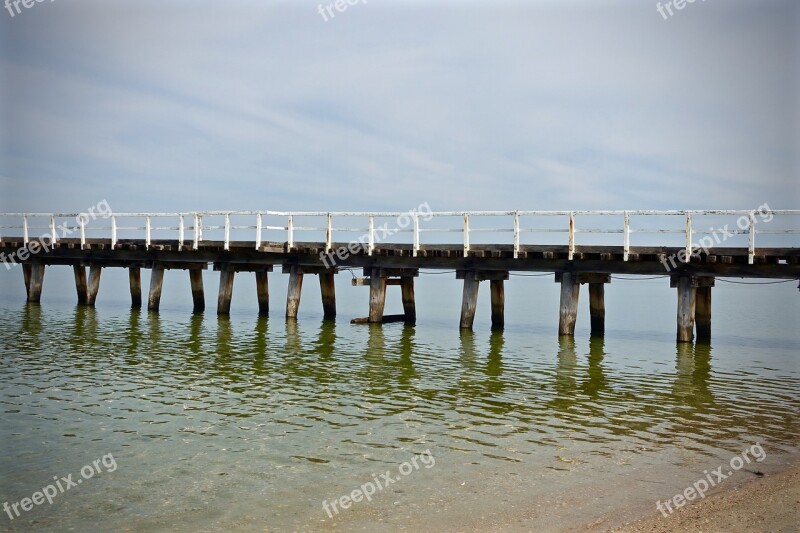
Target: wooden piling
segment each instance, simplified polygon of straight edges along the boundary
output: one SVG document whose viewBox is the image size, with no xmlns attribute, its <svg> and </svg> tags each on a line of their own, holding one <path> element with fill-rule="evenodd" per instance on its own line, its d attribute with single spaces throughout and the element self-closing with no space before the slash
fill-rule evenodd
<svg viewBox="0 0 800 533">
<path fill-rule="evenodd" d="M 580 285 L 575 274 L 568 272 L 561 273 L 561 287 L 559 317 L 559 335 L 564 336 L 574 336 L 574 332 L 577 316 Z"/>
<path fill-rule="evenodd" d="M 217 309 L 217 315 L 228 315 L 230 311 L 235 273 L 234 269 L 224 265 L 220 270 L 220 278 Z"/>
<path fill-rule="evenodd" d="M 43 284 L 43 280 L 45 272 L 45 265 L 41 263 L 31 263 L 30 265 L 28 287 L 28 296 L 27 301 L 30 303 L 40 303 Z"/>
<path fill-rule="evenodd" d="M 150 286 L 148 300 L 148 311 L 157 312 L 159 309 L 164 277 L 164 268 L 160 265 L 153 265 L 151 271 Z"/>
<path fill-rule="evenodd" d="M 301 295 L 302 286 L 304 274 L 297 266 L 291 268 L 287 293 L 286 314 L 286 318 L 296 319 L 297 318 Z"/>
<path fill-rule="evenodd" d="M 204 287 L 203 282 L 203 271 L 200 269 L 189 269 L 190 280 L 193 303 L 193 313 L 196 314 L 203 313 L 205 309 Z"/>
<path fill-rule="evenodd" d="M 605 315 L 604 294 L 604 283 L 589 283 L 589 302 L 590 308 L 591 336 L 596 336 L 600 337 L 604 336 Z"/>
<path fill-rule="evenodd" d="M 696 289 L 691 276 L 680 276 L 677 283 L 678 298 L 677 313 L 677 342 L 693 342 L 696 303 Z"/>
<path fill-rule="evenodd" d="M 87 280 L 85 267 L 81 265 L 73 265 L 73 269 L 76 288 L 78 305 L 87 305 L 87 292 L 88 294 Z"/>
<path fill-rule="evenodd" d="M 95 306 L 96 299 L 99 289 L 102 266 L 92 265 L 90 267 L 87 291 L 87 299 L 86 304 L 89 306 Z"/>
<path fill-rule="evenodd" d="M 491 319 L 492 329 L 498 330 L 504 328 L 504 280 L 490 280 L 491 302 Z"/>
<path fill-rule="evenodd" d="M 131 298 L 131 309 L 140 309 L 142 305 L 141 282 L 141 271 L 140 267 L 129 267 L 129 282 Z"/>
<path fill-rule="evenodd" d="M 697 339 L 699 341 L 708 341 L 711 337 L 711 316 L 712 294 L 712 285 L 699 286 L 696 290 L 695 323 Z"/>
<path fill-rule="evenodd" d="M 333 272 L 321 272 L 318 274 L 320 286 L 322 302 L 324 314 L 324 319 L 334 319 L 336 315 L 335 281 Z"/>
<path fill-rule="evenodd" d="M 401 278 L 401 283 L 402 301 L 404 312 L 404 321 L 409 324 L 414 324 L 416 321 L 415 296 L 414 285 L 414 277 L 408 276 Z"/>
<path fill-rule="evenodd" d="M 465 329 L 472 329 L 477 305 L 478 291 L 480 282 L 474 271 L 464 273 L 464 282 L 462 296 L 462 303 L 460 324 L 460 328 Z"/>
<path fill-rule="evenodd" d="M 26 299 L 30 298 L 30 289 L 31 277 L 32 265 L 29 263 L 23 263 L 22 266 L 24 281 L 26 292 Z"/>
<path fill-rule="evenodd" d="M 268 273 L 267 271 L 256 271 L 255 273 L 258 305 L 259 309 L 259 315 L 264 316 L 269 316 L 269 296 Z"/>
<path fill-rule="evenodd" d="M 385 304 L 387 281 L 386 275 L 379 269 L 373 269 L 370 278 L 370 295 L 369 318 L 369 323 L 382 323 Z"/>
</svg>

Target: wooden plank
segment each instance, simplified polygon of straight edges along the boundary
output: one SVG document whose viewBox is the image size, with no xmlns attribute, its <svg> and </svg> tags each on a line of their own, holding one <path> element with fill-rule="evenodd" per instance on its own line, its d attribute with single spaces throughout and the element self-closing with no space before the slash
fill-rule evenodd
<svg viewBox="0 0 800 533">
<path fill-rule="evenodd" d="M 193 303 L 193 313 L 197 314 L 205 312 L 205 304 L 203 280 L 203 274 L 202 270 L 193 269 L 189 271 L 190 281 Z"/>
<path fill-rule="evenodd" d="M 73 269 L 76 288 L 78 305 L 87 305 L 88 293 L 86 270 L 84 266 L 80 265 L 73 265 Z"/>
<path fill-rule="evenodd" d="M 141 273 L 140 267 L 136 266 L 129 267 L 129 282 L 131 298 L 131 309 L 140 309 L 142 305 L 141 280 Z"/>
<path fill-rule="evenodd" d="M 260 316 L 269 316 L 269 296 L 268 271 L 257 271 L 255 274 L 257 298 Z"/>
<path fill-rule="evenodd" d="M 480 280 L 474 275 L 473 271 L 463 277 L 464 282 L 462 296 L 462 302 L 460 322 L 460 328 L 465 329 L 472 329 L 477 305 L 478 292 Z"/>
<path fill-rule="evenodd" d="M 150 287 L 148 299 L 148 311 L 158 312 L 159 308 L 162 291 L 164 274 L 164 268 L 160 265 L 154 265 L 151 270 Z"/>
<path fill-rule="evenodd" d="M 335 278 L 333 272 L 325 272 L 318 275 L 320 284 L 322 302 L 324 314 L 324 319 L 335 319 L 336 314 Z"/>
<path fill-rule="evenodd" d="M 393 315 L 384 315 L 380 323 L 387 323 L 406 322 L 406 314 L 395 314 Z M 351 319 L 351 324 L 367 324 L 372 323 L 369 317 L 364 317 L 362 318 L 357 318 Z"/>
<path fill-rule="evenodd" d="M 573 278 L 574 275 L 570 272 L 563 272 L 561 280 L 561 286 L 559 316 L 559 335 L 566 336 L 574 336 L 574 331 L 577 315 L 580 286 Z"/>
<path fill-rule="evenodd" d="M 504 281 L 501 279 L 494 279 L 490 280 L 491 302 L 491 322 L 493 331 L 494 330 L 504 329 Z"/>
<path fill-rule="evenodd" d="M 693 342 L 696 302 L 696 288 L 692 282 L 692 278 L 688 276 L 684 276 L 679 279 L 677 287 L 678 295 L 677 318 L 677 342 Z"/>
<path fill-rule="evenodd" d="M 97 265 L 91 265 L 90 267 L 88 284 L 87 289 L 87 300 L 86 304 L 89 306 L 95 306 L 96 299 L 99 289 L 101 273 L 102 273 L 102 267 Z"/>
</svg>

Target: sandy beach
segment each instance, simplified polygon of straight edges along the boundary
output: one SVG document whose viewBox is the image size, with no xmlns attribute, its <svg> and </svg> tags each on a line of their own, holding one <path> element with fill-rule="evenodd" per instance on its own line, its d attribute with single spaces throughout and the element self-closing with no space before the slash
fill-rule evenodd
<svg viewBox="0 0 800 533">
<path fill-rule="evenodd" d="M 683 507 L 665 518 L 661 512 L 629 524 L 613 531 L 626 532 L 651 532 L 696 531 L 708 532 L 751 531 L 794 532 L 800 530 L 800 465 L 796 465 L 786 471 L 756 479 L 737 487 L 719 492 L 689 506 Z"/>
</svg>

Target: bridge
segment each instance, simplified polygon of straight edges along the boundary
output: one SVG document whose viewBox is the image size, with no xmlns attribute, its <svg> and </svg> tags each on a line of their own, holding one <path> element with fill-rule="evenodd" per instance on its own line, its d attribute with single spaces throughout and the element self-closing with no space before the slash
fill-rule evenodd
<svg viewBox="0 0 800 533">
<path fill-rule="evenodd" d="M 490 281 L 492 328 L 504 327 L 504 283 L 512 272 L 552 273 L 560 286 L 559 335 L 574 335 L 581 284 L 588 284 L 591 335 L 603 335 L 605 318 L 604 290 L 613 275 L 670 277 L 671 286 L 677 289 L 677 341 L 688 342 L 711 338 L 711 291 L 717 278 L 760 278 L 800 281 L 799 210 L 771 210 L 763 206 L 756 210 L 591 211 L 469 211 L 433 212 L 425 205 L 406 212 L 324 212 L 220 211 L 171 213 L 0 213 L 0 260 L 8 268 L 21 264 L 29 303 L 40 303 L 46 266 L 73 266 L 78 304 L 94 306 L 103 268 L 127 268 L 129 275 L 132 307 L 142 307 L 141 268 L 151 270 L 147 308 L 155 313 L 159 308 L 165 270 L 178 269 L 189 271 L 194 313 L 205 311 L 203 271 L 211 267 L 220 274 L 216 313 L 223 315 L 230 312 L 234 275 L 244 272 L 253 272 L 260 314 L 269 314 L 269 274 L 277 264 L 289 278 L 285 317 L 296 319 L 305 275 L 318 275 L 325 319 L 336 317 L 335 275 L 341 271 L 359 269 L 363 277 L 353 278 L 353 285 L 369 287 L 369 316 L 352 320 L 356 323 L 416 322 L 414 280 L 423 269 L 453 272 L 464 283 L 459 327 L 472 329 L 481 281 Z M 387 286 L 400 286 L 404 314 L 384 315 Z M 310 235 L 308 240 L 297 239 L 297 235 Z"/>
</svg>

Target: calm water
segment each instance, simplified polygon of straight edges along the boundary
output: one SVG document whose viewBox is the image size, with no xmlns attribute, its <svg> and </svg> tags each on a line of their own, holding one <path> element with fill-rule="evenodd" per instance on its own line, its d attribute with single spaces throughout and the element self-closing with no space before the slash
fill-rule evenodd
<svg viewBox="0 0 800 533">
<path fill-rule="evenodd" d="M 25 306 L 11 288 L 17 278 L 1 278 L 7 289 L 0 305 L 0 442 L 0 502 L 18 502 L 59 477 L 80 478 L 81 467 L 111 453 L 118 468 L 100 473 L 12 520 L 0 514 L 0 530 L 263 530 L 476 528 L 491 524 L 550 530 L 590 522 L 614 509 L 652 512 L 654 499 L 668 497 L 754 443 L 761 442 L 769 458 L 748 470 L 776 470 L 798 455 L 800 376 L 799 296 L 793 283 L 758 287 L 725 285 L 716 289 L 713 345 L 679 346 L 673 341 L 675 296 L 665 282 L 616 282 L 608 288 L 608 332 L 605 340 L 588 338 L 585 293 L 575 340 L 559 340 L 555 334 L 557 287 L 551 280 L 513 279 L 508 288 L 508 325 L 504 333 L 489 333 L 484 298 L 474 334 L 457 331 L 458 285 L 454 280 L 422 279 L 418 286 L 419 325 L 353 326 L 347 322 L 366 306 L 366 291 L 341 285 L 341 318 L 335 323 L 322 322 L 314 286 L 308 283 L 300 321 L 284 322 L 279 291 L 273 295 L 273 318 L 256 319 L 249 299 L 229 319 L 189 314 L 181 296 L 172 307 L 166 290 L 161 314 L 130 312 L 122 299 L 101 298 L 97 309 L 75 308 L 68 296 L 46 299 L 41 306 Z M 382 473 L 427 450 L 436 460 L 431 468 L 422 467 L 330 519 L 321 501 L 338 499 Z M 733 484 L 753 474 L 740 472 Z"/>
</svg>

